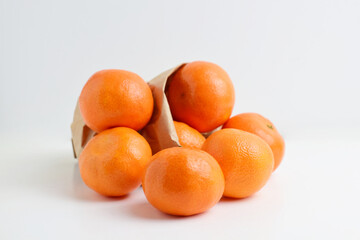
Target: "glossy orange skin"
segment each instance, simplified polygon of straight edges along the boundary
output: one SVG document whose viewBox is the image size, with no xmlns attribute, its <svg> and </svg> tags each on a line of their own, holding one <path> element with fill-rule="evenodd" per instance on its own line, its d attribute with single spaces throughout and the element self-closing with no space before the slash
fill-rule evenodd
<svg viewBox="0 0 360 240">
<path fill-rule="evenodd" d="M 220 126 L 227 121 L 231 114 L 234 104 L 235 98 L 235 94 L 232 82 L 227 73 L 222 68 L 215 64 L 201 61 L 197 61 L 186 64 L 178 70 L 170 77 L 166 92 L 167 97 L 174 120 L 183 122 L 196 129 L 200 132 L 208 132 Z"/>
<path fill-rule="evenodd" d="M 148 143 L 139 133 L 132 129 L 123 127 L 117 127 L 101 132 L 89 141 L 80 155 L 79 160 L 79 167 L 81 176 L 86 185 L 100 194 L 106 196 L 122 196 L 127 194 L 140 186 L 145 169 L 152 155 L 151 149 Z"/>
<path fill-rule="evenodd" d="M 260 190 L 265 185 L 271 174 L 273 169 L 274 163 L 273 155 L 271 150 L 267 143 L 259 137 L 253 134 L 243 131 L 235 129 L 222 129 L 210 135 L 203 145 L 202 149 L 214 157 L 218 162 L 222 169 L 225 179 L 225 187 L 224 196 L 235 198 L 244 198 L 250 196 Z"/>
<path fill-rule="evenodd" d="M 174 124 L 179 141 L 180 145 L 184 147 L 194 148 L 201 149 L 202 145 L 205 141 L 205 137 L 199 132 L 195 129 L 191 127 L 184 123 L 180 122 L 174 121 Z"/>
<path fill-rule="evenodd" d="M 275 160 L 274 168 L 274 172 L 280 164 L 283 158 L 285 150 L 285 142 L 283 138 L 275 127 L 273 123 L 264 117 L 259 114 L 255 113 L 242 113 L 244 114 L 239 114 L 231 118 L 224 124 L 223 128 L 234 128 L 248 132 L 252 133 L 260 137 L 268 143 L 271 148 L 274 155 L 274 162 Z"/>
<path fill-rule="evenodd" d="M 147 169 L 142 183 L 143 189 L 147 199 L 154 207 L 163 212 L 171 215 L 188 216 L 204 212 L 215 205 L 220 199 L 223 193 L 224 187 L 224 177 L 220 167 L 214 158 L 202 150 L 179 147 L 164 149 L 153 156 Z"/>
<path fill-rule="evenodd" d="M 79 100 L 80 111 L 86 124 L 94 131 L 99 132 L 112 127 L 128 127 L 136 130 L 140 130 L 147 124 L 151 117 L 153 110 L 153 97 L 150 89 L 146 82 L 141 77 L 134 73 L 128 71 L 112 69 L 99 71 L 92 75 L 83 88 Z"/>
</svg>

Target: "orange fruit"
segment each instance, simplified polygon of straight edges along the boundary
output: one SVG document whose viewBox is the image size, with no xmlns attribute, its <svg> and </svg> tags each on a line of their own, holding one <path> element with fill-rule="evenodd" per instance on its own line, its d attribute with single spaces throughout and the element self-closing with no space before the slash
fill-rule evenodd
<svg viewBox="0 0 360 240">
<path fill-rule="evenodd" d="M 167 97 L 174 120 L 183 122 L 201 132 L 208 132 L 220 126 L 227 121 L 231 114 L 234 104 L 235 98 L 235 94 L 232 82 L 228 75 L 222 68 L 215 64 L 201 61 L 194 61 L 196 62 L 187 63 L 170 76 L 166 90 Z"/>
<path fill-rule="evenodd" d="M 212 155 L 218 162 L 222 169 L 225 179 L 225 185 L 224 196 L 236 198 L 244 198 L 249 196 L 260 190 L 265 184 L 269 178 L 272 172 L 274 163 L 273 155 L 271 150 L 267 143 L 259 137 L 253 134 L 243 131 L 235 129 L 222 129 L 210 135 L 204 143 L 202 149 Z"/>
<path fill-rule="evenodd" d="M 202 145 L 205 141 L 205 137 L 195 129 L 191 127 L 184 123 L 180 122 L 174 121 L 174 123 L 176 131 L 179 141 L 180 145 L 184 147 L 196 148 L 201 149 Z"/>
<path fill-rule="evenodd" d="M 284 155 L 285 149 L 285 143 L 283 138 L 275 127 L 274 124 L 264 117 L 259 114 L 255 113 L 242 113 L 244 114 L 239 114 L 231 118 L 224 124 L 223 128 L 233 128 L 241 130 L 252 133 L 260 137 L 268 143 L 271 148 L 274 155 L 274 171 L 278 167 L 282 160 Z"/>
<path fill-rule="evenodd" d="M 163 212 L 174 215 L 186 216 L 201 213 L 207 210 L 216 204 L 220 199 L 223 193 L 224 187 L 224 177 L 219 165 L 212 156 L 203 151 L 196 149 L 177 147 L 173 147 L 161 151 L 154 155 L 151 159 L 142 182 L 145 195 L 148 200 L 154 207 Z"/>
<path fill-rule="evenodd" d="M 146 167 L 152 155 L 150 146 L 147 142 L 139 133 L 132 129 L 123 127 L 118 127 L 106 130 L 98 134 L 89 141 L 80 155 L 79 160 L 79 167 L 82 178 L 86 185 L 100 194 L 107 196 L 120 196 L 125 195 L 140 186 L 141 181 Z"/>
<path fill-rule="evenodd" d="M 144 80 L 136 74 L 128 71 L 112 69 L 99 71 L 92 75 L 83 88 L 79 100 L 80 110 L 86 124 L 94 131 L 99 132 L 112 127 L 128 127 L 138 131 L 145 126 L 150 119 L 153 111 L 153 99 L 151 90 Z"/>
</svg>

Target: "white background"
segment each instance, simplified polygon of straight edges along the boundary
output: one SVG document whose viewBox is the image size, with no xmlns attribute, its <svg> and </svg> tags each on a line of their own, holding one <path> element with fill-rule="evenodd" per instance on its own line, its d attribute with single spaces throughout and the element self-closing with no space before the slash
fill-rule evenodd
<svg viewBox="0 0 360 240">
<path fill-rule="evenodd" d="M 338 0 L 268 1 L 262 0 L 238 1 L 90 1 L 0 0 L 0 239 L 121 238 L 178 238 L 193 237 L 253 239 L 276 239 L 333 238 L 359 239 L 360 127 L 360 0 Z M 87 79 L 96 71 L 108 68 L 119 68 L 136 72 L 147 81 L 161 72 L 180 63 L 194 60 L 205 60 L 217 63 L 230 74 L 236 89 L 236 102 L 234 114 L 248 111 L 257 112 L 272 120 L 285 138 L 287 146 L 285 159 L 265 188 L 253 197 L 238 201 L 222 201 L 209 212 L 190 218 L 175 218 L 159 213 L 147 203 L 140 189 L 124 199 L 108 199 L 100 197 L 85 187 L 79 176 L 76 161 L 72 157 L 69 128 L 76 100 Z"/>
</svg>

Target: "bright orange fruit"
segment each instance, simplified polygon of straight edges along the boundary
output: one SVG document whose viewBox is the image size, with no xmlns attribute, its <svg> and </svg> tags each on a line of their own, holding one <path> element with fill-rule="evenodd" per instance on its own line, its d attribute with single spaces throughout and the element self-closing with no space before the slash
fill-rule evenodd
<svg viewBox="0 0 360 240">
<path fill-rule="evenodd" d="M 180 145 L 184 147 L 196 148 L 201 149 L 202 145 L 205 141 L 205 137 L 195 129 L 191 127 L 184 123 L 180 122 L 174 121 L 174 123 L 176 131 L 179 141 Z"/>
<path fill-rule="evenodd" d="M 274 155 L 274 171 L 278 167 L 282 160 L 284 155 L 285 149 L 285 143 L 283 138 L 275 127 L 273 123 L 264 117 L 259 114 L 255 113 L 242 113 L 244 114 L 239 114 L 231 118 L 224 124 L 223 128 L 233 128 L 241 130 L 252 133 L 260 137 L 268 143 L 271 148 Z"/>
<path fill-rule="evenodd" d="M 222 169 L 225 179 L 225 187 L 224 196 L 236 198 L 244 198 L 249 196 L 260 190 L 265 184 L 269 178 L 272 172 L 274 164 L 273 155 L 271 149 L 267 143 L 259 137 L 253 134 L 243 131 L 235 129 L 222 129 L 210 135 L 204 143 L 202 149 L 212 155 L 218 162 Z"/>
<path fill-rule="evenodd" d="M 153 111 L 153 99 L 151 90 L 144 80 L 136 74 L 128 71 L 111 69 L 99 71 L 92 75 L 85 85 L 81 93 L 79 100 L 80 110 L 86 124 L 94 131 L 99 132 L 112 127 L 128 127 L 138 131 L 145 126 L 150 119 Z"/>
<path fill-rule="evenodd" d="M 123 127 L 119 127 L 106 130 L 98 134 L 87 143 L 79 158 L 79 167 L 82 178 L 86 185 L 100 194 L 107 196 L 120 196 L 125 195 L 140 186 L 141 181 L 146 167 L 152 155 L 150 146 L 147 142 L 139 133 L 132 129 Z"/>
<path fill-rule="evenodd" d="M 166 93 L 167 97 L 174 120 L 186 123 L 200 132 L 208 132 L 224 124 L 230 116 L 234 105 L 235 98 L 235 94 L 232 82 L 228 75 L 222 68 L 215 64 L 201 61 L 196 61 L 184 65 L 179 69 L 169 78 Z"/>
<path fill-rule="evenodd" d="M 224 187 L 224 177 L 219 165 L 213 157 L 202 150 L 179 147 L 164 149 L 153 156 L 147 169 L 142 183 L 144 192 L 149 202 L 156 208 L 163 212 L 174 215 L 188 216 L 204 212 L 216 204 L 220 199 L 223 193 Z"/>
</svg>

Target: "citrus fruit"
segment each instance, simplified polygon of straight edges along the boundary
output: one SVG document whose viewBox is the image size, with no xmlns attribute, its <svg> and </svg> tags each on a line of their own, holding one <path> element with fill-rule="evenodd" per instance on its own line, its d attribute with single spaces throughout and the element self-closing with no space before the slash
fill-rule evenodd
<svg viewBox="0 0 360 240">
<path fill-rule="evenodd" d="M 174 123 L 176 131 L 179 141 L 180 145 L 184 147 L 196 148 L 201 149 L 202 145 L 205 140 L 205 137 L 195 129 L 191 127 L 184 123 L 180 122 L 174 121 Z"/>
<path fill-rule="evenodd" d="M 93 131 L 100 132 L 111 127 L 128 127 L 138 131 L 145 126 L 150 119 L 153 109 L 153 98 L 150 88 L 142 78 L 136 74 L 128 71 L 112 69 L 99 71 L 92 75 L 83 88 L 79 100 L 80 111 L 85 122 Z"/>
<path fill-rule="evenodd" d="M 107 196 L 120 196 L 125 195 L 137 188 L 140 184 L 146 167 L 152 155 L 150 147 L 146 140 L 137 132 L 133 129 L 122 127 L 118 127 L 106 130 L 98 134 L 89 141 L 80 155 L 79 160 L 79 167 L 81 176 L 86 185 L 100 194 Z"/>
<path fill-rule="evenodd" d="M 275 127 L 273 123 L 261 115 L 256 113 L 242 113 L 244 114 L 239 114 L 231 118 L 224 124 L 223 128 L 234 128 L 248 132 L 252 133 L 260 137 L 268 143 L 271 148 L 274 155 L 274 171 L 278 167 L 282 160 L 284 155 L 285 147 L 285 143 L 283 138 Z"/>
<path fill-rule="evenodd" d="M 227 73 L 220 67 L 216 64 L 202 61 L 194 61 L 196 62 L 187 63 L 170 76 L 166 90 L 167 97 L 174 120 L 183 122 L 201 132 L 208 132 L 220 126 L 227 121 L 231 114 L 234 104 L 235 98 L 235 94 L 232 82 Z"/>
<path fill-rule="evenodd" d="M 225 179 L 225 185 L 224 196 L 236 198 L 244 198 L 249 196 L 260 190 L 265 184 L 269 178 L 272 172 L 274 163 L 273 155 L 271 149 L 266 142 L 256 135 L 243 131 L 235 129 L 222 129 L 210 135 L 204 143 L 202 149 L 212 155 L 218 162 L 222 169 Z"/>
<path fill-rule="evenodd" d="M 149 202 L 156 208 L 163 212 L 174 215 L 186 216 L 201 213 L 207 210 L 216 204 L 220 199 L 223 193 L 224 187 L 224 177 L 220 167 L 216 160 L 210 155 L 203 151 L 196 149 L 178 147 L 174 147 L 160 151 L 152 157 L 148 166 L 142 183 L 144 192 Z"/>
</svg>

